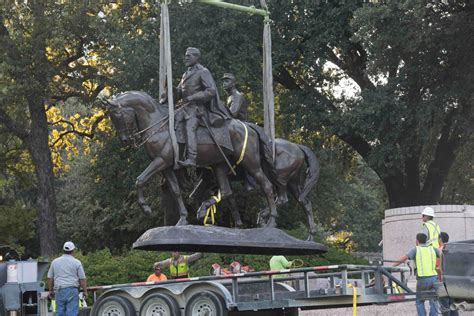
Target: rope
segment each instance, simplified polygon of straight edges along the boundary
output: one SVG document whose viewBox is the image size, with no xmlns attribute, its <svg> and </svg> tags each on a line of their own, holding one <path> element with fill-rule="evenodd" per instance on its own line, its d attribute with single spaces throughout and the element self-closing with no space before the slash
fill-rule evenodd
<svg viewBox="0 0 474 316">
<path fill-rule="evenodd" d="M 178 168 L 179 150 L 174 128 L 174 102 L 172 84 L 172 69 L 171 58 L 170 35 L 168 1 L 166 0 L 161 4 L 161 18 L 160 41 L 160 69 L 159 80 L 160 98 L 166 87 L 167 89 L 167 93 L 169 116 L 169 131 L 173 149 L 174 157 L 174 166 Z M 165 74 L 166 76 L 166 85 L 165 82 Z"/>
<path fill-rule="evenodd" d="M 215 224 L 215 216 L 217 209 L 216 204 L 220 202 L 221 200 L 221 194 L 219 189 L 218 192 L 216 196 L 212 196 L 211 198 L 215 200 L 215 204 L 214 204 L 207 208 L 203 223 L 204 226 L 211 226 Z M 209 216 L 211 219 L 211 224 L 209 224 L 207 223 Z"/>
<path fill-rule="evenodd" d="M 291 264 L 291 268 L 298 268 L 303 267 L 304 263 L 301 259 L 294 259 Z"/>
</svg>

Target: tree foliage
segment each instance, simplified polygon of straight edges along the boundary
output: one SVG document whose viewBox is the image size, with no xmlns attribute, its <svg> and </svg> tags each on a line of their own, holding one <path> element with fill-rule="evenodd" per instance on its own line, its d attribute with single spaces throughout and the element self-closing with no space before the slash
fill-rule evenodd
<svg viewBox="0 0 474 316">
<path fill-rule="evenodd" d="M 0 8 L 0 43 L 1 47 L 0 82 L 1 86 L 0 105 L 0 131 L 15 138 L 27 152 L 35 171 L 36 205 L 38 212 L 38 234 L 40 238 L 40 248 L 43 255 L 53 254 L 56 250 L 56 213 L 57 209 L 54 184 L 53 163 L 49 146 L 49 130 L 46 111 L 52 105 L 72 97 L 80 97 L 86 101 L 93 99 L 104 86 L 104 76 L 93 61 L 95 57 L 94 48 L 99 45 L 94 28 L 96 20 L 85 4 L 60 4 L 41 2 L 23 2 L 19 3 L 3 3 Z"/>
</svg>

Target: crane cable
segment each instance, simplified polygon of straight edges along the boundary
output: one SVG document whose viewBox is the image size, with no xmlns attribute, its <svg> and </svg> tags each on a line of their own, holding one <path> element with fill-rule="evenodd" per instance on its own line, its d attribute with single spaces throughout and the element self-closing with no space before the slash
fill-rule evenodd
<svg viewBox="0 0 474 316">
<path fill-rule="evenodd" d="M 273 83 L 272 62 L 272 47 L 270 21 L 269 15 L 264 16 L 263 45 L 263 91 L 264 113 L 264 128 L 265 132 L 272 142 L 272 151 L 273 159 L 275 159 L 275 142 L 274 101 Z M 260 0 L 261 7 L 268 12 L 268 7 L 265 0 Z"/>
<path fill-rule="evenodd" d="M 167 96 L 169 116 L 169 132 L 173 150 L 174 158 L 174 165 L 175 169 L 178 168 L 179 152 L 174 126 L 174 104 L 172 80 L 171 48 L 170 43 L 170 28 L 169 21 L 168 0 L 162 0 L 161 4 L 160 39 L 160 53 L 159 76 L 159 89 L 160 99 L 164 92 Z"/>
</svg>

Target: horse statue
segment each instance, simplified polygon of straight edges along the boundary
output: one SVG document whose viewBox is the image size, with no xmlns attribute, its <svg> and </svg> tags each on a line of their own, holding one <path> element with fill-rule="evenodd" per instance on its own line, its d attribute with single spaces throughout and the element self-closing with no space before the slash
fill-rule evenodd
<svg viewBox="0 0 474 316">
<path fill-rule="evenodd" d="M 313 151 L 304 145 L 296 144 L 285 139 L 277 138 L 275 141 L 275 174 L 270 179 L 277 193 L 276 205 L 280 206 L 288 203 L 288 191 L 300 205 L 304 209 L 307 222 L 308 234 L 307 241 L 313 241 L 316 231 L 316 227 L 311 202 L 308 195 L 317 183 L 320 172 L 320 166 L 319 161 Z M 242 223 L 235 200 L 231 197 L 229 200 L 232 217 L 236 226 L 240 227 Z M 204 202 L 198 210 L 197 215 L 198 220 L 202 219 L 205 215 L 207 207 L 212 204 L 213 200 L 209 200 Z M 270 213 L 268 207 L 259 213 L 257 222 L 262 224 L 266 222 Z M 204 184 L 199 185 L 201 190 L 206 192 L 206 188 L 213 186 L 212 177 L 204 176 L 202 178 Z M 264 137 L 262 128 L 257 125 L 249 123 L 249 126 L 257 131 L 261 137 Z M 238 177 L 234 179 L 240 180 Z"/>
<path fill-rule="evenodd" d="M 143 145 L 151 161 L 147 168 L 137 177 L 136 183 L 138 202 L 145 213 L 151 213 L 151 209 L 146 202 L 144 194 L 144 187 L 149 179 L 158 172 L 162 173 L 168 183 L 179 210 L 180 218 L 176 225 L 188 225 L 187 217 L 188 213 L 183 201 L 179 184 L 174 169 L 174 155 L 168 127 L 169 117 L 167 104 L 162 105 L 145 92 L 137 91 L 127 91 L 107 100 L 102 100 L 108 109 L 112 120 L 122 144 L 128 146 L 133 145 L 137 147 Z M 268 143 L 262 141 L 257 132 L 240 121 L 231 119 L 228 125 L 233 151 L 223 148 L 230 161 L 237 162 L 255 179 L 266 198 L 270 214 L 265 226 L 270 227 L 276 227 L 276 219 L 277 215 L 273 192 L 273 187 L 262 168 L 273 169 L 273 162 L 269 153 Z M 198 144 L 197 164 L 201 167 L 208 167 L 212 169 L 219 187 L 222 200 L 232 195 L 228 174 L 230 170 L 216 144 Z"/>
</svg>

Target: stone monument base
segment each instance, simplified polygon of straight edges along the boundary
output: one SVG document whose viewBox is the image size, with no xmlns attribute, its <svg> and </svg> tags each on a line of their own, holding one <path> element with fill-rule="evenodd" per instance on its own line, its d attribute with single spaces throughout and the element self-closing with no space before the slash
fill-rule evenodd
<svg viewBox="0 0 474 316">
<path fill-rule="evenodd" d="M 168 226 L 153 228 L 145 232 L 133 245 L 133 249 L 189 252 L 227 253 L 246 254 L 279 255 L 310 255 L 319 254 L 327 252 L 327 247 L 322 244 L 314 242 L 300 240 L 295 238 L 276 228 L 264 228 L 240 229 L 212 226 L 205 226 L 187 225 L 185 226 Z"/>
</svg>

